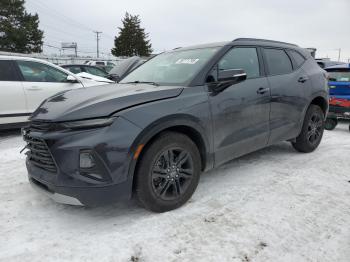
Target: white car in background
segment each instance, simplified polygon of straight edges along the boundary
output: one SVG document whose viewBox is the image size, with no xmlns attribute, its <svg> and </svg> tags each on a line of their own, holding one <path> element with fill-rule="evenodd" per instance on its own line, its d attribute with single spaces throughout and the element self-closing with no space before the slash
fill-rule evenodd
<svg viewBox="0 0 350 262">
<path fill-rule="evenodd" d="M 108 61 L 89 61 L 85 64 L 93 66 L 115 66 L 116 64 L 112 62 Z"/>
<path fill-rule="evenodd" d="M 41 103 L 45 99 L 55 94 L 66 90 L 106 84 L 110 83 L 110 80 L 102 78 L 97 80 L 92 77 L 80 77 L 60 67 L 48 62 L 41 60 L 27 57 L 5 56 L 0 56 L 0 129 L 8 129 L 20 126 L 27 122 L 29 117 Z"/>
</svg>

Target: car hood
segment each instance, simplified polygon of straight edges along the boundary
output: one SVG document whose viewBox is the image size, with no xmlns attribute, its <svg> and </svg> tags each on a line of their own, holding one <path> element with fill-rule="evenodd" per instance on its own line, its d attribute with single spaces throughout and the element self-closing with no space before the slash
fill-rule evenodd
<svg viewBox="0 0 350 262">
<path fill-rule="evenodd" d="M 179 96 L 184 87 L 174 86 L 155 86 L 148 84 L 110 84 L 108 85 L 90 87 L 66 91 L 55 95 L 45 100 L 36 110 L 32 115 L 30 119 L 54 122 L 69 121 L 102 117 L 108 116 L 123 109 L 150 102 L 174 97 Z"/>
</svg>

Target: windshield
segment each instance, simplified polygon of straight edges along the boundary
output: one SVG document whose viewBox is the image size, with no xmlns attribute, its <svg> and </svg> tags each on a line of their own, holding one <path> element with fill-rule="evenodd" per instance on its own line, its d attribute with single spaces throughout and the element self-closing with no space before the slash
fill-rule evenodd
<svg viewBox="0 0 350 262">
<path fill-rule="evenodd" d="M 333 71 L 328 71 L 329 77 L 329 81 L 338 82 L 350 82 L 350 70 L 344 69 L 333 70 L 335 69 L 331 70 Z"/>
<path fill-rule="evenodd" d="M 182 50 L 168 52 L 161 54 L 150 60 L 136 69 L 124 78 L 120 83 L 137 82 L 152 82 L 164 85 L 182 85 L 191 80 L 219 49 L 219 47 L 212 48 L 207 48 L 187 50 L 181 51 Z"/>
</svg>

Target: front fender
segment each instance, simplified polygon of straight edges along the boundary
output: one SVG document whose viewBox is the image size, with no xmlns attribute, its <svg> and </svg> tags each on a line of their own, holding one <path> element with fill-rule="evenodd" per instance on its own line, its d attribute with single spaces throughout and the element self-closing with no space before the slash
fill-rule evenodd
<svg viewBox="0 0 350 262">
<path fill-rule="evenodd" d="M 146 145 L 156 136 L 162 132 L 166 130 L 183 127 L 188 128 L 194 131 L 198 135 L 204 146 L 205 158 L 206 159 L 204 169 L 206 170 L 212 168 L 214 159 L 210 149 L 211 145 L 206 131 L 204 127 L 198 123 L 198 119 L 196 119 L 190 115 L 180 114 L 168 116 L 156 120 L 143 129 L 134 141 L 131 147 L 132 153 L 131 151 L 132 156 L 136 151 L 139 145 Z M 129 176 L 133 177 L 137 163 L 137 159 L 132 159 L 129 168 Z"/>
</svg>

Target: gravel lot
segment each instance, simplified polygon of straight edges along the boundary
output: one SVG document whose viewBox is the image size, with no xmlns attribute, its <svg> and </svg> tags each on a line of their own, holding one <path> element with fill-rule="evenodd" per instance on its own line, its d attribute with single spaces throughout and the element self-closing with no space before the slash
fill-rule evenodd
<svg viewBox="0 0 350 262">
<path fill-rule="evenodd" d="M 190 202 L 180 209 L 162 214 L 154 214 L 137 207 L 134 201 L 97 208 L 74 207 L 57 204 L 32 190 L 27 181 L 23 155 L 18 154 L 24 143 L 18 133 L 6 133 L 0 137 L 0 261 L 183 261 L 325 261 L 350 261 L 350 135 L 347 125 L 341 125 L 335 130 L 326 132 L 322 143 L 318 150 L 310 154 L 296 153 L 288 143 L 281 143 L 230 162 L 220 168 L 203 174 L 198 188 Z"/>
</svg>

